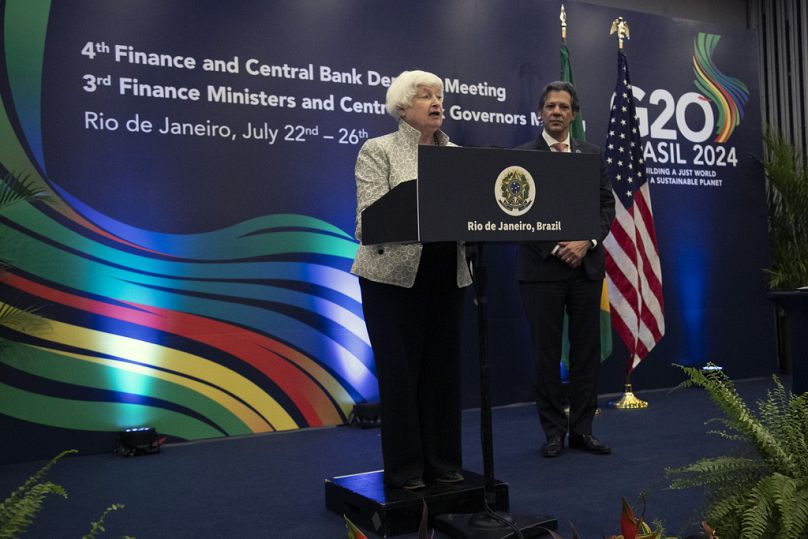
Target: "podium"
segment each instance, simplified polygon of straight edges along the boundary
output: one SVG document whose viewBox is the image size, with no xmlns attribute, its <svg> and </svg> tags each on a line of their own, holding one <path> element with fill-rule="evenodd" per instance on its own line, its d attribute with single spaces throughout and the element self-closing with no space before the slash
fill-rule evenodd
<svg viewBox="0 0 808 539">
<path fill-rule="evenodd" d="M 402 182 L 361 213 L 363 244 L 454 241 L 466 242 L 476 295 L 481 381 L 481 432 L 484 471 L 482 476 L 464 470 L 464 485 L 435 489 L 429 486 L 424 493 L 404 493 L 384 488 L 379 471 L 326 479 L 326 505 L 329 510 L 348 515 L 359 525 L 366 524 L 384 537 L 418 530 L 422 504 L 427 503 L 434 526 L 454 537 L 494 538 L 517 537 L 515 529 L 525 538 L 544 535 L 544 529 L 557 529 L 556 519 L 549 516 L 513 516 L 505 513 L 509 508 L 507 484 L 494 478 L 489 370 L 487 350 L 486 278 L 481 249 L 486 242 L 556 241 L 597 238 L 600 234 L 600 155 L 546 152 L 526 150 L 426 146 L 418 146 L 418 180 Z"/>
<path fill-rule="evenodd" d="M 528 150 L 426 146 L 419 146 L 418 175 L 420 180 L 401 183 L 362 212 L 362 244 L 445 241 L 490 242 L 555 241 L 598 238 L 600 234 L 600 206 L 599 193 L 601 162 L 597 154 L 547 152 Z M 515 206 L 507 210 L 509 200 Z M 509 196 L 503 196 L 503 189 L 507 190 Z"/>
</svg>

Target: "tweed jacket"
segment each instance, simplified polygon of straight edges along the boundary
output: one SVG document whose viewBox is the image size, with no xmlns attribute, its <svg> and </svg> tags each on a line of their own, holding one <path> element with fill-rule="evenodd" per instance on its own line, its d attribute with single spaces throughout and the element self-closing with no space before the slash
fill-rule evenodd
<svg viewBox="0 0 808 539">
<path fill-rule="evenodd" d="M 357 158 L 355 170 L 357 200 L 355 237 L 361 241 L 361 212 L 400 183 L 417 179 L 417 163 L 419 132 L 404 121 L 400 121 L 396 132 L 367 140 L 362 147 Z M 372 281 L 410 288 L 414 285 L 420 261 L 423 246 L 419 243 L 388 243 L 371 245 L 360 245 L 351 268 L 352 273 Z M 458 242 L 457 255 L 457 286 L 462 287 L 472 284 L 465 258 L 465 247 Z M 452 145 L 444 132 L 438 131 L 435 136 L 439 145 Z"/>
</svg>

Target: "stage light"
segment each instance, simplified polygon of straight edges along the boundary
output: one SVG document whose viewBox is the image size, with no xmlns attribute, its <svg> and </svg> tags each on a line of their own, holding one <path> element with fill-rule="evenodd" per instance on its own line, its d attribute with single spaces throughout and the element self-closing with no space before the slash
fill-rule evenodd
<svg viewBox="0 0 808 539">
<path fill-rule="evenodd" d="M 151 454 L 159 452 L 164 439 L 159 437 L 156 431 L 153 427 L 133 427 L 119 432 L 116 446 L 114 450 L 115 454 L 128 457 L 145 454 Z"/>
<path fill-rule="evenodd" d="M 701 367 L 701 370 L 705 372 L 722 371 L 723 371 L 723 367 L 715 364 L 709 363 Z"/>
</svg>

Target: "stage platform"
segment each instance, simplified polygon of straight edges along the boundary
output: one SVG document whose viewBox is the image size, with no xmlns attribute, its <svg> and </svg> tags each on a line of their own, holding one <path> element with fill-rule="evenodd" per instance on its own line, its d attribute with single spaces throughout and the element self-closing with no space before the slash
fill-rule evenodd
<svg viewBox="0 0 808 539">
<path fill-rule="evenodd" d="M 364 529 L 370 529 L 384 538 L 417 531 L 421 520 L 424 502 L 426 504 L 431 523 L 434 516 L 447 513 L 472 513 L 483 511 L 485 498 L 484 479 L 481 475 L 466 470 L 462 472 L 465 478 L 462 483 L 428 485 L 424 490 L 414 491 L 386 488 L 383 483 L 383 470 L 335 477 L 325 480 L 325 492 L 326 508 L 340 515 L 345 515 L 355 524 Z M 496 510 L 509 511 L 508 485 L 501 481 L 495 481 Z"/>
<path fill-rule="evenodd" d="M 347 529 L 342 515 L 326 508 L 323 498 L 325 478 L 380 469 L 382 464 L 378 429 L 341 427 L 291 431 L 163 446 L 159 454 L 125 459 L 109 453 L 68 457 L 52 468 L 45 479 L 64 486 L 71 497 L 48 496 L 39 515 L 25 536 L 34 538 L 81 537 L 101 512 L 113 502 L 126 506 L 105 516 L 107 537 L 135 536 L 142 539 L 201 537 L 261 539 L 268 537 L 319 538 L 345 538 Z M 619 534 L 622 497 L 636 504 L 640 493 L 645 493 L 646 519 L 662 521 L 669 536 L 685 537 L 698 529 L 698 511 L 704 497 L 697 489 L 671 490 L 665 468 L 687 465 L 701 458 L 731 453 L 737 449 L 735 442 L 711 435 L 705 421 L 722 415 L 703 389 L 692 388 L 679 390 L 637 391 L 637 395 L 651 404 L 646 410 L 620 411 L 607 408 L 595 420 L 595 434 L 614 449 L 612 454 L 604 457 L 570 449 L 554 460 L 540 457 L 542 439 L 534 403 L 494 409 L 495 475 L 507 488 L 509 512 L 517 515 L 548 514 L 558 519 L 558 533 L 566 539 L 572 536 L 571 523 L 585 539 Z M 463 467 L 480 472 L 484 466 L 480 448 L 479 409 L 463 412 Z M 45 461 L 0 465 L 0 500 L 9 494 L 45 463 Z M 770 378 L 736 382 L 740 394 L 748 403 L 763 397 L 772 386 Z M 379 537 L 369 525 L 360 527 L 370 538 Z M 437 528 L 434 539 L 446 539 L 451 535 Z M 395 538 L 417 539 L 416 531 Z M 603 395 L 601 405 L 615 396 Z M 464 471 L 469 481 L 475 476 Z"/>
</svg>

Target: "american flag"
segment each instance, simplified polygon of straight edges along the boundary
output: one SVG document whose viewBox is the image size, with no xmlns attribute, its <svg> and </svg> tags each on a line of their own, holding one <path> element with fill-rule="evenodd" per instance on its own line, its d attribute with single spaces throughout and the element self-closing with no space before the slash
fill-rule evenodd
<svg viewBox="0 0 808 539">
<path fill-rule="evenodd" d="M 650 194 L 650 187 L 646 177 L 642 145 L 625 54 L 618 51 L 618 74 L 614 100 L 610 115 L 610 121 L 605 153 L 612 177 L 612 185 L 616 201 L 616 217 L 612 224 L 610 233 L 605 240 L 607 281 L 611 310 L 612 326 L 627 346 L 629 353 L 628 375 L 635 368 L 663 336 L 665 331 L 663 308 L 662 279 Z"/>
</svg>

